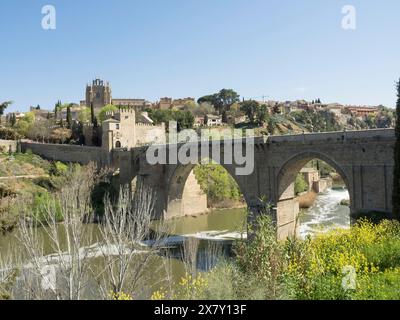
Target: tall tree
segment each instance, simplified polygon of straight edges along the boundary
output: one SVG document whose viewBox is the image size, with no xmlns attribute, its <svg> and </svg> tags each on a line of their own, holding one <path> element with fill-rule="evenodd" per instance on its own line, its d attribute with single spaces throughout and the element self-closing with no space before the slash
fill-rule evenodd
<svg viewBox="0 0 400 320">
<path fill-rule="evenodd" d="M 240 96 L 238 93 L 231 89 L 222 89 L 221 91 L 215 94 L 211 95 L 204 96 L 198 99 L 198 104 L 207 103 L 205 102 L 212 104 L 218 112 L 221 115 L 224 111 L 228 111 L 231 105 L 240 101 Z"/>
<path fill-rule="evenodd" d="M 267 105 L 263 104 L 262 103 L 257 109 L 256 113 L 257 121 L 259 125 L 264 125 L 264 123 L 268 122 L 269 118 L 268 108 Z"/>
<path fill-rule="evenodd" d="M 11 116 L 11 121 L 10 122 L 12 127 L 14 127 L 17 121 L 16 119 L 16 115 L 14 112 Z"/>
<path fill-rule="evenodd" d="M 396 116 L 396 122 L 395 131 L 396 139 L 394 153 L 394 175 L 392 199 L 393 209 L 393 213 L 395 217 L 400 218 L 400 78 L 397 84 L 397 93 Z"/>
<path fill-rule="evenodd" d="M 70 129 L 72 128 L 72 121 L 71 108 L 69 105 L 67 108 L 67 119 L 66 117 L 67 124 L 67 128 Z"/>
<path fill-rule="evenodd" d="M 95 124 L 95 120 L 97 123 L 96 119 L 94 109 L 93 103 L 92 102 L 90 106 L 91 116 L 91 122 L 94 126 Z"/>
<path fill-rule="evenodd" d="M 58 117 L 58 112 L 60 111 L 62 104 L 60 100 L 59 99 L 55 105 L 54 112 L 56 122 Z"/>
<path fill-rule="evenodd" d="M 249 119 L 251 123 L 254 123 L 255 118 L 260 106 L 258 102 L 254 100 L 246 100 L 241 103 L 241 111 L 244 112 Z"/>
<path fill-rule="evenodd" d="M 212 105 L 214 105 L 215 99 L 215 95 L 207 95 L 205 96 L 204 96 L 198 99 L 197 102 L 199 105 L 203 103 L 208 103 Z"/>
<path fill-rule="evenodd" d="M 216 96 L 215 105 L 214 105 L 217 110 L 221 114 L 225 111 L 229 110 L 229 107 L 233 104 L 240 101 L 240 97 L 238 93 L 231 89 L 222 89 Z"/>
<path fill-rule="evenodd" d="M 13 102 L 11 101 L 7 101 L 0 104 L 0 124 L 1 122 L 1 116 L 3 116 L 4 112 Z"/>
</svg>

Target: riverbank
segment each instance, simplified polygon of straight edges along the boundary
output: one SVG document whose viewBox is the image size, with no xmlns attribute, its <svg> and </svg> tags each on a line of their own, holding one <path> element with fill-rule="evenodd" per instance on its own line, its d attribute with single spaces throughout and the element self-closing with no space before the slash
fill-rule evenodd
<svg viewBox="0 0 400 320">
<path fill-rule="evenodd" d="M 313 206 L 314 203 L 317 198 L 317 193 L 313 191 L 309 191 L 301 194 L 297 197 L 297 199 L 299 203 L 299 208 L 302 209 L 307 209 Z"/>
</svg>

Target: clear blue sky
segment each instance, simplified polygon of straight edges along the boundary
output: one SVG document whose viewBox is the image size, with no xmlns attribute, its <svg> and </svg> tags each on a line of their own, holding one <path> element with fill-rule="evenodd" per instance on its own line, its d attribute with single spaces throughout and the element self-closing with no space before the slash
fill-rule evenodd
<svg viewBox="0 0 400 320">
<path fill-rule="evenodd" d="M 215 92 L 222 88 L 232 88 L 246 98 L 257 98 L 266 94 L 270 99 L 289 100 L 303 98 L 311 100 L 319 97 L 326 102 L 395 105 L 394 83 L 400 76 L 400 1 L 396 0 L 212 0 L 88 0 L 81 1 L 60 0 L 0 0 L 0 101 L 12 100 L 16 103 L 8 110 L 26 110 L 28 106 L 40 104 L 43 108 L 52 107 L 59 98 L 64 102 L 77 102 L 84 98 L 85 85 L 97 76 L 110 81 L 114 98 L 143 98 L 155 100 L 163 96 L 182 97 L 191 96 L 196 97 Z M 41 8 L 47 4 L 53 4 L 57 11 L 57 28 L 54 32 L 41 29 Z M 347 32 L 341 28 L 342 5 L 353 4 L 357 10 L 357 30 Z"/>
</svg>

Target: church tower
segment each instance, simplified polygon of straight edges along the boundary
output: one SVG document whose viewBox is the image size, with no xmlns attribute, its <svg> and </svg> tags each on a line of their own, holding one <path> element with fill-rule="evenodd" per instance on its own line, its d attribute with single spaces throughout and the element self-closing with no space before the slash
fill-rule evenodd
<svg viewBox="0 0 400 320">
<path fill-rule="evenodd" d="M 86 107 L 90 107 L 92 103 L 96 112 L 106 105 L 111 104 L 112 98 L 112 93 L 111 88 L 108 82 L 105 83 L 102 79 L 96 79 L 92 81 L 92 85 L 87 85 L 86 90 Z"/>
</svg>

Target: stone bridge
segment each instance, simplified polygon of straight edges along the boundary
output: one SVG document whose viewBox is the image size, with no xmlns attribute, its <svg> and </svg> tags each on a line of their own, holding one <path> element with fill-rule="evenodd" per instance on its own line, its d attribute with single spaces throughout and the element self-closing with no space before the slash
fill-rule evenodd
<svg viewBox="0 0 400 320">
<path fill-rule="evenodd" d="M 383 214 L 390 213 L 392 208 L 391 204 L 394 160 L 393 153 L 395 138 L 394 129 L 379 129 L 377 130 L 319 133 L 254 138 L 254 171 L 249 175 L 236 175 L 236 169 L 241 166 L 235 163 L 224 162 L 224 155 L 227 145 L 222 142 L 207 143 L 206 148 L 212 149 L 214 144 L 219 144 L 221 164 L 232 176 L 239 186 L 250 210 L 257 212 L 261 204 L 260 198 L 266 198 L 275 208 L 273 215 L 278 227 L 278 237 L 283 238 L 296 234 L 298 204 L 295 199 L 294 182 L 297 174 L 305 164 L 314 159 L 319 159 L 331 165 L 342 177 L 349 191 L 351 207 L 351 217 L 355 217 L 356 213 L 376 211 Z M 179 214 L 182 209 L 184 185 L 195 164 L 162 164 L 150 165 L 146 159 L 147 146 L 128 151 L 114 150 L 108 155 L 102 152 L 95 156 L 96 152 L 91 148 L 92 156 L 86 156 L 85 161 L 101 159 L 101 165 L 108 164 L 120 169 L 120 184 L 130 184 L 135 177 L 140 177 L 140 182 L 154 191 L 154 208 L 152 214 L 157 219 L 168 218 L 172 213 Z M 164 145 L 167 155 L 185 146 L 183 145 Z M 48 158 L 58 158 L 54 151 L 51 157 L 37 148 L 32 151 Z M 231 140 L 231 144 L 246 144 L 245 140 Z M 72 157 L 73 151 L 64 152 L 64 156 Z M 203 152 L 199 152 L 198 158 L 203 158 Z M 78 147 L 85 154 L 85 147 Z M 36 147 L 27 144 L 25 148 Z M 78 160 L 70 158 L 70 162 Z M 199 142 L 199 146 L 205 143 Z"/>
</svg>

